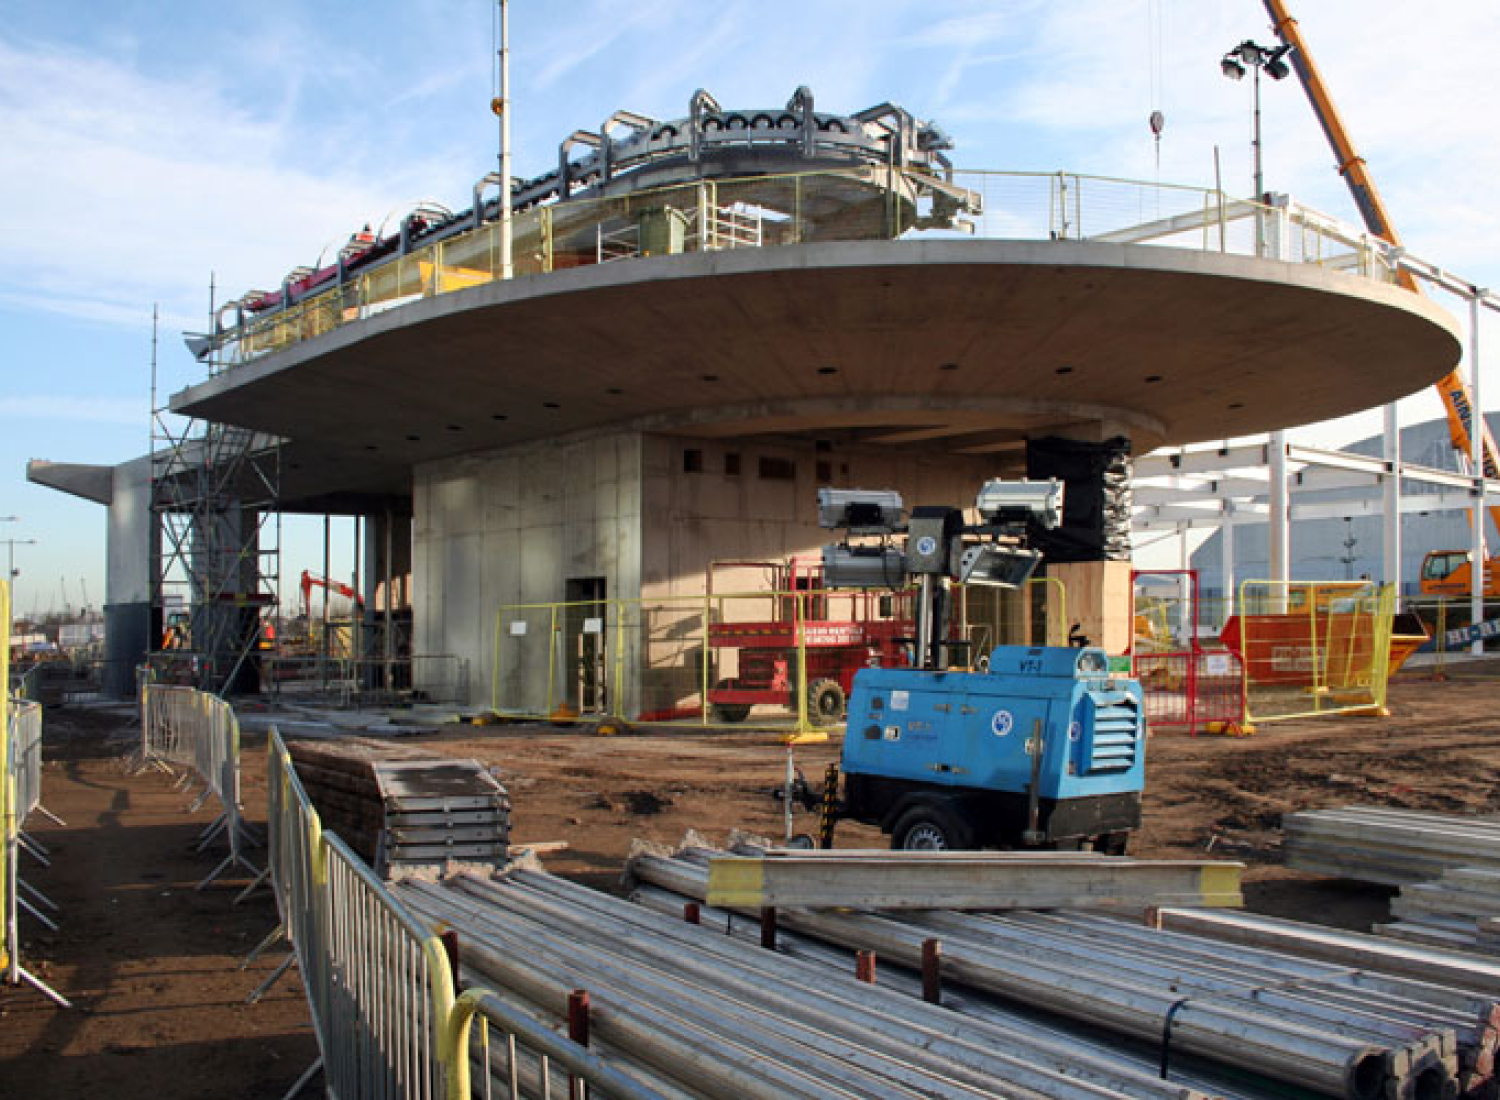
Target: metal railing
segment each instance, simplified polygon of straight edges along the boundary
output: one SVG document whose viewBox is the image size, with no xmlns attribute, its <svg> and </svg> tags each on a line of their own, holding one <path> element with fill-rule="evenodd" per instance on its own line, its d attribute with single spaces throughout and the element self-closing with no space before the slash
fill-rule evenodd
<svg viewBox="0 0 1500 1100">
<path fill-rule="evenodd" d="M 408 702 L 463 705 L 469 700 L 469 664 L 463 657 L 446 654 L 359 658 L 328 656 L 283 656 L 267 654 L 259 658 L 263 693 L 279 700 L 309 700 L 344 707 L 394 705 Z"/>
<path fill-rule="evenodd" d="M 287 1095 L 294 1095 L 322 1067 L 330 1097 L 389 1097 L 470 1100 L 471 1058 L 482 1058 L 483 1095 L 547 1096 L 547 1089 L 520 1091 L 523 1064 L 542 1068 L 542 1081 L 551 1084 L 551 1063 L 567 1073 L 571 1096 L 606 1095 L 616 1100 L 662 1100 L 585 1047 L 506 1005 L 493 991 L 477 987 L 456 998 L 453 968 L 440 939 L 414 917 L 336 835 L 324 832 L 279 732 L 273 728 L 268 741 L 268 869 L 284 933 L 293 950 L 271 981 L 294 959 L 301 973 L 321 1054 Z M 505 1036 L 504 1054 L 491 1063 L 491 1028 Z"/>
<path fill-rule="evenodd" d="M 517 277 L 663 254 L 843 241 L 915 240 L 945 237 L 1142 244 L 1256 256 L 1258 235 L 1270 244 L 1261 246 L 1272 258 L 1338 270 L 1383 282 L 1394 282 L 1398 254 L 1387 243 L 1291 201 L 1265 206 L 1211 189 L 1060 172 L 953 171 L 944 189 L 967 197 L 945 226 L 935 227 L 924 194 L 935 178 L 921 171 L 864 167 L 859 169 L 696 181 L 597 199 L 574 199 L 518 212 L 513 219 L 513 274 Z M 494 221 L 411 251 L 320 293 L 246 321 L 226 334 L 219 366 L 231 368 L 407 303 L 480 286 L 501 279 L 500 228 Z"/>
<path fill-rule="evenodd" d="M 200 891 L 236 864 L 257 875 L 258 871 L 244 856 L 243 849 L 248 840 L 240 798 L 240 735 L 238 722 L 231 706 L 221 698 L 189 687 L 157 684 L 146 679 L 141 691 L 142 735 L 137 771 L 151 765 L 170 771 L 173 764 L 190 770 L 206 785 L 188 809 L 197 810 L 210 795 L 217 797 L 222 813 L 201 832 L 196 849 L 202 852 L 221 832 L 227 839 L 229 851 L 224 860 L 196 886 Z M 183 782 L 191 782 L 190 772 L 184 772 Z"/>
<path fill-rule="evenodd" d="M 9 645 L 0 645 L 0 966 L 12 986 L 24 981 L 62 1008 L 72 1007 L 68 1001 L 21 965 L 22 944 L 18 926 L 18 911 L 23 907 L 54 930 L 57 926 L 21 897 L 22 882 L 19 877 L 19 858 L 23 843 L 22 827 L 29 814 L 40 807 L 42 716 L 40 705 L 12 699 L 9 692 Z M 8 640 L 11 633 L 11 594 L 8 579 L 0 579 L 0 627 Z M 47 857 L 33 841 L 32 850 L 45 865 Z M 55 908 L 41 893 L 27 887 L 43 903 Z"/>
</svg>

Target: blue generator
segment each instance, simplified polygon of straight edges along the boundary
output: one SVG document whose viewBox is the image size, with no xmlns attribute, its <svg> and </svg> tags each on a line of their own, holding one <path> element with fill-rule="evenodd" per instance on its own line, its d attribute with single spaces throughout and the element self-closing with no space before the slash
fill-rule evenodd
<svg viewBox="0 0 1500 1100">
<path fill-rule="evenodd" d="M 988 847 L 1078 849 L 1123 853 L 1129 832 L 1140 826 L 1146 734 L 1140 685 L 1132 679 L 1109 675 L 1106 653 L 1096 648 L 1011 646 L 996 647 L 976 670 L 864 668 L 855 675 L 842 754 L 843 799 L 826 798 L 825 843 L 831 843 L 833 818 L 848 818 L 875 825 L 892 837 L 892 848 L 922 850 Z"/>
</svg>

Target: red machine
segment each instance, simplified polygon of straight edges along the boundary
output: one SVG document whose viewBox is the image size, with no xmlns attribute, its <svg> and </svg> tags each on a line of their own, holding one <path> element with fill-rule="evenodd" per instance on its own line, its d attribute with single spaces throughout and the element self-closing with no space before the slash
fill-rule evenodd
<svg viewBox="0 0 1500 1100">
<path fill-rule="evenodd" d="M 718 621 L 708 624 L 708 644 L 717 656 L 714 668 L 723 669 L 730 650 L 738 656 L 738 674 L 718 679 L 707 695 L 713 717 L 724 722 L 744 721 L 755 704 L 797 707 L 799 627 L 805 651 L 808 721 L 827 725 L 842 719 L 855 672 L 866 666 L 905 667 L 910 664 L 908 647 L 916 631 L 910 592 L 828 591 L 823 586 L 821 562 L 792 559 L 785 562 L 747 561 L 718 562 L 709 568 L 707 592 L 713 600 L 715 569 L 762 568 L 770 578 L 771 619 L 756 621 Z"/>
<path fill-rule="evenodd" d="M 314 575 L 305 569 L 301 575 L 301 591 L 304 613 L 310 614 L 310 599 L 311 591 L 314 586 L 320 587 L 349 599 L 358 608 L 363 608 L 363 601 L 357 592 L 351 587 L 342 583 Z"/>
</svg>

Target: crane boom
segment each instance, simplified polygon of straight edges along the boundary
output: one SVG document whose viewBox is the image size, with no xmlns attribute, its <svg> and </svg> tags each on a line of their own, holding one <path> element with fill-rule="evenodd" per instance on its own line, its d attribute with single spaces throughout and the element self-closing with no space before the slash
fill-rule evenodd
<svg viewBox="0 0 1500 1100">
<path fill-rule="evenodd" d="M 1358 154 L 1306 45 L 1299 28 L 1281 0 L 1263 0 L 1277 36 L 1290 49 L 1288 58 L 1302 85 L 1335 156 L 1337 169 L 1345 180 L 1369 232 L 1397 246 L 1401 243 L 1363 157 Z M 1452 446 L 1468 461 L 1473 455 L 1473 431 L 1479 430 L 1483 473 L 1486 478 L 1500 477 L 1500 453 L 1486 424 L 1475 418 L 1472 393 L 1462 368 L 1457 367 L 1435 384 L 1444 407 Z M 1421 294 L 1420 285 L 1406 269 L 1397 272 L 1400 285 Z M 1500 532 L 1500 505 L 1487 509 L 1492 521 Z"/>
</svg>

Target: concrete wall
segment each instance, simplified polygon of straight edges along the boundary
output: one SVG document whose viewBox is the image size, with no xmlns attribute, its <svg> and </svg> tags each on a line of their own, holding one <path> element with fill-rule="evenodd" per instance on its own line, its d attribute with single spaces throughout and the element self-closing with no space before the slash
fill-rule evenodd
<svg viewBox="0 0 1500 1100">
<path fill-rule="evenodd" d="M 103 686 L 104 694 L 118 698 L 132 697 L 135 692 L 135 668 L 161 639 L 152 637 L 160 628 L 152 615 L 152 587 L 160 546 L 160 533 L 151 506 L 151 459 L 141 458 L 113 468 L 111 499 L 106 511 L 106 587 L 104 609 L 106 624 L 106 661 Z"/>
<path fill-rule="evenodd" d="M 545 441 L 478 456 L 445 460 L 418 467 L 414 475 L 413 572 L 414 651 L 419 654 L 453 654 L 469 662 L 469 701 L 478 704 L 490 702 L 497 614 L 502 605 L 562 601 L 570 578 L 605 577 L 608 597 L 635 597 L 640 587 L 640 435 L 617 433 L 570 441 Z M 545 649 L 536 655 L 545 677 Z"/>
<path fill-rule="evenodd" d="M 644 442 L 642 495 L 645 515 L 653 518 L 642 546 L 642 596 L 702 594 L 706 569 L 714 560 L 780 558 L 795 554 L 816 555 L 835 535 L 817 526 L 816 490 L 823 486 L 899 490 L 908 508 L 928 503 L 970 507 L 982 482 L 997 475 L 997 463 L 984 458 L 883 450 L 821 449 L 814 443 L 709 440 L 650 435 Z M 738 456 L 738 473 L 727 472 L 732 456 Z"/>
</svg>

